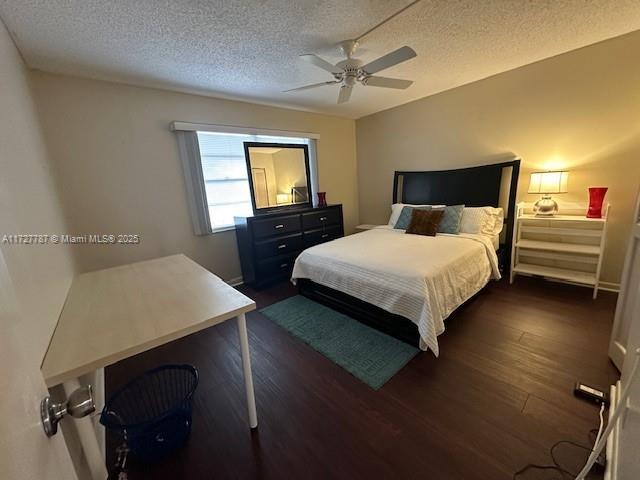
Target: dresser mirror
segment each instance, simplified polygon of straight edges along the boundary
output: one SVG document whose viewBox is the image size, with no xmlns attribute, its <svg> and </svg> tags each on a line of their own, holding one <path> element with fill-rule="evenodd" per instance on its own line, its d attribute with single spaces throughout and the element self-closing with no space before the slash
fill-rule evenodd
<svg viewBox="0 0 640 480">
<path fill-rule="evenodd" d="M 270 211 L 292 209 L 311 206 L 311 197 L 308 146 L 303 144 L 291 144 L 244 142 L 244 148 L 253 210 L 255 214 Z"/>
</svg>

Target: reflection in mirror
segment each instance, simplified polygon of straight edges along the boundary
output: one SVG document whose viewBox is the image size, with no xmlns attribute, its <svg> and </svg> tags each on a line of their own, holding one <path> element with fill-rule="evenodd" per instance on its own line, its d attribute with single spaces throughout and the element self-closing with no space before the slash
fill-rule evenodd
<svg viewBox="0 0 640 480">
<path fill-rule="evenodd" d="M 310 191 L 308 149 L 307 145 L 301 144 L 281 144 L 244 142 L 245 154 L 250 177 L 251 193 L 255 210 L 292 207 L 310 204 Z"/>
</svg>

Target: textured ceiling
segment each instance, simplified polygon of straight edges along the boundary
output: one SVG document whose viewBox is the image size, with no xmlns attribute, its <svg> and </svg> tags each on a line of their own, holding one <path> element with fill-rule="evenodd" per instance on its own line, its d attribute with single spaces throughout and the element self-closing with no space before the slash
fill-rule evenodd
<svg viewBox="0 0 640 480">
<path fill-rule="evenodd" d="M 316 53 L 334 63 L 342 59 L 335 46 L 338 41 L 356 37 L 407 4 L 409 0 L 217 0 L 0 0 L 0 13 L 29 66 L 48 71 L 235 98 L 356 118 L 612 37 L 640 29 L 640 0 L 423 0 L 364 38 L 356 55 L 366 62 L 406 44 L 415 50 L 419 57 L 380 73 L 385 76 L 413 79 L 415 83 L 405 91 L 356 86 L 349 104 L 335 105 L 339 87 L 333 85 L 296 93 L 281 93 L 286 89 L 331 79 L 331 75 L 296 58 L 299 54 Z"/>
</svg>

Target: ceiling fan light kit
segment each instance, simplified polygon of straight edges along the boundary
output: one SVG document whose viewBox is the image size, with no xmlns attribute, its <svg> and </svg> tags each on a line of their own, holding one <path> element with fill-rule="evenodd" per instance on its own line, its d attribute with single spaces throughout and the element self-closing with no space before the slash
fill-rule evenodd
<svg viewBox="0 0 640 480">
<path fill-rule="evenodd" d="M 366 64 L 360 60 L 353 57 L 359 45 L 359 40 L 368 35 L 380 27 L 420 2 L 420 0 L 414 0 L 380 22 L 356 38 L 339 43 L 339 48 L 346 59 L 334 65 L 314 54 L 301 55 L 300 58 L 332 74 L 334 81 L 327 81 L 287 90 L 285 92 L 301 91 L 327 85 L 340 84 L 340 88 L 337 103 L 339 104 L 347 102 L 350 98 L 354 85 L 359 83 L 365 86 L 398 89 L 406 89 L 414 82 L 410 80 L 373 76 L 376 73 L 416 57 L 416 52 L 411 48 L 407 46 L 402 47 Z"/>
<path fill-rule="evenodd" d="M 300 55 L 300 58 L 332 74 L 335 80 L 317 83 L 288 90 L 284 92 L 301 91 L 327 85 L 340 84 L 340 88 L 337 103 L 339 104 L 347 102 L 350 98 L 354 86 L 358 83 L 368 86 L 397 89 L 407 89 L 413 82 L 409 80 L 375 76 L 373 74 L 408 60 L 416 56 L 416 52 L 407 45 L 366 64 L 353 56 L 359 44 L 357 40 L 343 41 L 339 46 L 341 51 L 347 58 L 334 65 L 318 56 L 313 54 Z"/>
</svg>

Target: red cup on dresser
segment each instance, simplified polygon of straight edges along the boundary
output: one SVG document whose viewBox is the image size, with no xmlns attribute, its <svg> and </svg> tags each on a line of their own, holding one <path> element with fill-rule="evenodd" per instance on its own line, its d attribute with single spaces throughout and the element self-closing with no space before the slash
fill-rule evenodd
<svg viewBox="0 0 640 480">
<path fill-rule="evenodd" d="M 318 202 L 318 206 L 322 207 L 327 206 L 326 196 L 326 192 L 317 192 Z"/>
<path fill-rule="evenodd" d="M 587 218 L 602 218 L 602 207 L 605 196 L 608 190 L 608 187 L 589 187 L 589 205 L 587 213 Z"/>
</svg>

